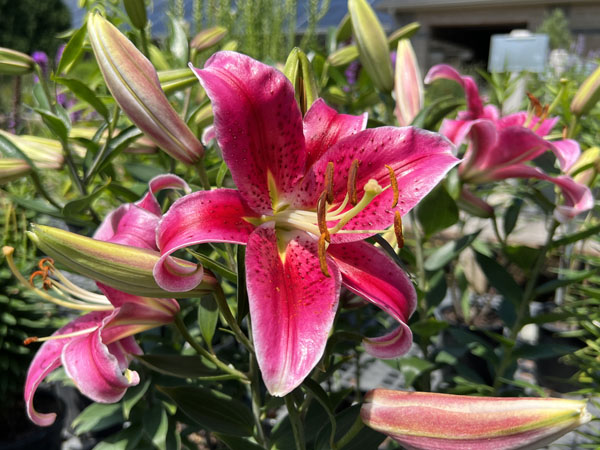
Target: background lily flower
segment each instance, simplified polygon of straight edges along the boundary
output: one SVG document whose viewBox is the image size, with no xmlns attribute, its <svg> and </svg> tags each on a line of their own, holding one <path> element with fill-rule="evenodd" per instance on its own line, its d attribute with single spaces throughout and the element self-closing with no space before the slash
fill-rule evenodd
<svg viewBox="0 0 600 450">
<path fill-rule="evenodd" d="M 167 290 L 186 290 L 196 285 L 198 278 L 169 261 L 170 255 L 178 249 L 205 242 L 226 242 L 246 245 L 246 273 L 255 350 L 265 384 L 272 395 L 285 395 L 299 385 L 321 358 L 337 307 L 341 284 L 393 315 L 400 327 L 385 336 L 365 340 L 365 348 L 374 355 L 391 358 L 407 352 L 413 338 L 406 322 L 415 307 L 415 291 L 405 273 L 381 251 L 360 240 L 393 225 L 395 217 L 407 212 L 436 185 L 457 160 L 452 155 L 452 144 L 440 135 L 413 128 L 384 127 L 365 131 L 366 117 L 338 114 L 320 99 L 316 100 L 303 119 L 294 96 L 293 86 L 281 72 L 241 54 L 221 52 L 214 55 L 197 74 L 213 105 L 216 138 L 238 190 L 224 189 L 195 192 L 176 201 L 162 219 L 157 232 L 157 240 L 163 256 L 155 268 L 156 282 Z"/>
<path fill-rule="evenodd" d="M 366 394 L 361 411 L 361 418 L 366 425 L 391 437 L 408 449 L 415 450 L 532 450 L 542 447 L 590 420 L 592 415 L 586 410 L 586 401 L 550 398 L 522 398 L 476 397 L 431 393 L 395 391 L 376 388 Z"/>
<path fill-rule="evenodd" d="M 82 393 L 97 402 L 108 403 L 119 401 L 129 387 L 139 383 L 139 374 L 127 368 L 132 355 L 143 353 L 133 337 L 136 333 L 172 322 L 174 316 L 179 310 L 179 304 L 173 299 L 143 297 L 123 292 L 101 283 L 96 283 L 106 297 L 104 304 L 93 303 L 88 309 L 92 311 L 72 321 L 47 338 L 34 338 L 33 341 L 45 341 L 35 356 L 28 371 L 25 388 L 25 398 L 28 416 L 38 425 L 47 426 L 54 422 L 56 414 L 43 414 L 36 411 L 33 405 L 33 397 L 38 386 L 47 375 L 61 365 Z M 139 202 L 124 205 L 109 214 L 95 233 L 96 239 L 150 249 L 156 249 L 154 233 L 162 212 L 154 195 L 157 191 L 167 188 L 179 188 L 189 191 L 187 184 L 175 175 L 161 175 L 149 182 L 149 191 Z M 80 306 L 79 310 L 87 308 Z"/>
</svg>

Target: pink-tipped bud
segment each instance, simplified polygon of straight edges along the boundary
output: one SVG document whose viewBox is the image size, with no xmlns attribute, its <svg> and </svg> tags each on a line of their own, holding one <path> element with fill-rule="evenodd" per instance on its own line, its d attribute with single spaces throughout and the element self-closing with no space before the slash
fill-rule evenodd
<svg viewBox="0 0 600 450">
<path fill-rule="evenodd" d="M 424 91 L 422 78 L 417 59 L 409 39 L 402 39 L 398 42 L 396 58 L 395 73 L 396 116 L 400 126 L 406 126 L 410 125 L 424 105 Z"/>
<path fill-rule="evenodd" d="M 409 450 L 463 450 L 467 449 L 490 450 L 530 450 L 542 447 L 591 419 L 591 415 L 586 409 L 586 401 L 549 398 L 518 398 L 476 397 L 431 393 L 397 391 L 376 389 L 367 393 L 361 411 L 361 418 L 366 425 L 393 438 Z"/>
</svg>

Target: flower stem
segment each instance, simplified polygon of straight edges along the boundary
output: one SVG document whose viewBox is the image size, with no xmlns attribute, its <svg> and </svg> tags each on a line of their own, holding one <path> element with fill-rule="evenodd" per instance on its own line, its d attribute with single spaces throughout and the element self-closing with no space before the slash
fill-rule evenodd
<svg viewBox="0 0 600 450">
<path fill-rule="evenodd" d="M 268 449 L 268 447 L 261 421 L 261 409 L 262 403 L 260 391 L 259 369 L 256 357 L 254 353 L 250 353 L 250 361 L 249 377 L 251 381 L 250 386 L 253 414 L 255 419 L 257 434 L 256 438 L 259 444 Z"/>
<path fill-rule="evenodd" d="M 183 321 L 180 314 L 176 314 L 174 322 L 175 326 L 184 338 L 190 345 L 200 356 L 204 357 L 210 361 L 223 371 L 233 375 L 241 381 L 245 383 L 251 382 L 245 374 L 232 367 L 228 366 L 201 346 L 189 332 Z"/>
<path fill-rule="evenodd" d="M 220 285 L 218 283 L 213 292 L 214 297 L 217 302 L 220 311 L 229 326 L 234 333 L 240 343 L 244 345 L 250 353 L 254 354 L 254 349 L 252 344 L 239 326 L 230 309 L 223 291 Z"/>
<path fill-rule="evenodd" d="M 495 396 L 497 394 L 502 382 L 501 380 L 505 372 L 510 365 L 512 357 L 512 353 L 518 334 L 526 323 L 524 323 L 529 313 L 529 306 L 534 296 L 534 290 L 545 261 L 547 253 L 551 246 L 555 232 L 560 224 L 557 220 L 553 220 L 545 245 L 540 250 L 528 282 L 522 296 L 515 321 L 508 338 L 513 344 L 505 344 L 503 350 L 503 356 L 497 369 L 493 386 Z"/>
<path fill-rule="evenodd" d="M 352 441 L 352 440 L 357 434 L 364 426 L 363 422 L 361 418 L 360 413 L 351 427 L 340 440 L 336 443 L 334 448 L 337 450 L 342 449 L 346 445 Z"/>
<path fill-rule="evenodd" d="M 200 160 L 195 166 L 197 170 L 202 185 L 204 190 L 209 190 L 212 188 L 211 187 L 206 170 L 204 166 L 203 160 Z"/>
<path fill-rule="evenodd" d="M 306 447 L 304 437 L 303 426 L 297 409 L 293 399 L 291 393 L 284 397 L 285 403 L 287 408 L 291 423 L 296 446 L 296 450 L 305 450 Z"/>
</svg>

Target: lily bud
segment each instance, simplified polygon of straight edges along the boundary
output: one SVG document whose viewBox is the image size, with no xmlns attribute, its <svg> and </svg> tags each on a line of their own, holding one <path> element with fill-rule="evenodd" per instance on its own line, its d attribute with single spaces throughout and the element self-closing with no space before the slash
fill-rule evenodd
<svg viewBox="0 0 600 450">
<path fill-rule="evenodd" d="M 15 135 L 6 131 L 0 130 L 0 135 L 10 141 L 32 160 L 39 169 L 57 169 L 61 168 L 64 162 L 64 157 L 62 153 L 62 146 L 60 142 L 56 140 L 30 135 Z"/>
<path fill-rule="evenodd" d="M 144 0 L 123 0 L 124 6 L 128 16 L 130 19 L 133 26 L 138 29 L 144 29 L 147 23 L 147 17 Z"/>
<path fill-rule="evenodd" d="M 90 42 L 105 81 L 113 96 L 122 109 L 136 126 L 150 137 L 166 152 L 174 158 L 188 165 L 196 164 L 204 154 L 203 146 L 173 108 L 162 90 L 156 71 L 148 59 L 113 25 L 98 14 L 92 14 L 88 20 L 88 31 Z"/>
<path fill-rule="evenodd" d="M 588 186 L 592 186 L 595 178 L 600 170 L 600 147 L 591 147 L 583 152 L 579 158 L 569 170 L 568 174 L 578 183 Z"/>
<path fill-rule="evenodd" d="M 287 78 L 291 81 L 294 86 L 295 96 L 303 116 L 304 116 L 313 103 L 318 97 L 318 91 L 317 84 L 312 67 L 306 55 L 303 51 L 296 47 L 290 53 L 288 57 L 283 71 Z"/>
<path fill-rule="evenodd" d="M 591 110 L 600 99 L 600 66 L 581 84 L 572 101 L 570 108 L 572 112 L 578 116 L 586 114 Z"/>
<path fill-rule="evenodd" d="M 475 195 L 465 187 L 463 187 L 457 200 L 457 204 L 460 209 L 474 216 L 482 218 L 490 218 L 494 216 L 494 211 L 493 207 L 483 200 Z"/>
<path fill-rule="evenodd" d="M 197 78 L 192 70 L 187 68 L 185 69 L 178 69 L 162 71 L 158 71 L 158 78 L 162 89 L 165 93 L 169 94 L 173 92 L 185 89 L 197 83 Z"/>
<path fill-rule="evenodd" d="M 424 105 L 424 91 L 422 78 L 417 59 L 409 39 L 402 39 L 398 41 L 395 70 L 395 84 L 396 106 L 395 110 L 397 119 L 400 126 L 406 126 L 410 125 Z"/>
<path fill-rule="evenodd" d="M 24 75 L 30 73 L 34 70 L 35 64 L 34 60 L 28 55 L 11 49 L 0 47 L 0 75 L 16 75 L 14 76 Z"/>
<path fill-rule="evenodd" d="M 383 29 L 373 10 L 365 0 L 348 0 L 348 6 L 354 34 L 359 52 L 359 57 L 362 64 L 373 82 L 378 89 L 385 92 L 389 92 L 393 89 L 394 81 L 387 40 Z"/>
<path fill-rule="evenodd" d="M 28 174 L 31 170 L 30 166 L 24 160 L 16 158 L 0 158 L 0 185 L 5 184 L 9 182 L 22 177 Z"/>
<path fill-rule="evenodd" d="M 58 263 L 65 264 L 69 269 L 124 292 L 146 297 L 172 298 L 197 297 L 213 290 L 216 284 L 216 280 L 213 275 L 205 271 L 202 282 L 192 290 L 184 292 L 168 292 L 160 288 L 154 280 L 153 269 L 161 254 L 156 251 L 102 241 L 90 238 L 56 228 L 40 225 L 32 224 L 31 230 L 28 234 L 31 240 L 44 252 Z M 196 268 L 196 264 L 174 257 L 174 264 Z"/>
<path fill-rule="evenodd" d="M 223 39 L 227 34 L 227 29 L 223 27 L 219 26 L 213 26 L 215 27 L 208 28 L 201 31 L 191 40 L 190 45 L 193 48 L 198 51 L 202 51 L 207 49 L 215 45 Z"/>
<path fill-rule="evenodd" d="M 586 409 L 586 401 L 549 398 L 520 398 L 476 397 L 431 393 L 397 391 L 376 389 L 367 393 L 361 412 L 361 418 L 366 425 L 393 438 L 408 448 L 416 450 L 432 450 L 436 449 L 453 450 L 469 449 L 488 450 L 530 450 L 542 447 L 591 419 L 591 415 Z"/>
</svg>

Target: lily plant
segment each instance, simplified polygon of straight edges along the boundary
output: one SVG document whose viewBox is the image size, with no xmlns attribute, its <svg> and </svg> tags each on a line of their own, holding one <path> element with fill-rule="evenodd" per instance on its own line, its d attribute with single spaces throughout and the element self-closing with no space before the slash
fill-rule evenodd
<svg viewBox="0 0 600 450">
<path fill-rule="evenodd" d="M 337 310 L 341 285 L 389 313 L 400 325 L 385 336 L 364 339 L 365 350 L 378 357 L 393 358 L 405 353 L 411 345 L 412 335 L 406 323 L 415 308 L 416 292 L 407 275 L 380 249 L 363 240 L 394 225 L 401 232 L 401 217 L 429 192 L 458 161 L 452 154 L 453 145 L 441 135 L 414 128 L 383 127 L 365 130 L 367 116 L 340 115 L 318 98 L 303 118 L 294 96 L 294 89 L 284 74 L 247 56 L 232 52 L 219 52 L 209 59 L 202 70 L 195 71 L 212 102 L 216 138 L 237 188 L 194 192 L 177 200 L 163 217 L 157 231 L 157 240 L 162 256 L 155 268 L 156 281 L 164 290 L 183 291 L 194 287 L 202 275 L 202 270 L 192 271 L 174 264 L 170 255 L 178 249 L 206 242 L 222 242 L 246 245 L 246 275 L 253 340 L 259 366 L 268 391 L 274 396 L 283 396 L 299 385 L 320 360 Z"/>
<path fill-rule="evenodd" d="M 45 288 L 58 291 L 62 298 L 67 294 L 68 301 L 59 301 L 61 305 L 88 312 L 70 322 L 48 337 L 42 338 L 33 337 L 28 339 L 27 343 L 43 341 L 29 368 L 25 385 L 25 398 L 28 415 L 33 422 L 44 427 L 54 423 L 56 413 L 40 413 L 34 409 L 33 399 L 38 386 L 49 373 L 62 366 L 81 392 L 92 400 L 103 403 L 112 403 L 120 400 L 128 388 L 139 383 L 138 373 L 127 368 L 132 356 L 144 353 L 132 335 L 172 322 L 179 311 L 179 305 L 175 299 L 144 297 L 124 292 L 98 282 L 98 287 L 104 295 L 88 292 L 74 285 L 54 267 L 51 260 L 47 259 L 40 263 L 40 270 L 32 276 L 32 280 L 41 274 Z M 139 202 L 123 205 L 108 215 L 95 233 L 95 239 L 156 251 L 154 233 L 162 212 L 154 194 L 164 188 L 175 188 L 189 191 L 187 184 L 175 175 L 161 175 L 149 182 L 149 191 Z M 53 296 L 41 295 L 53 302 Z M 50 279 L 50 275 L 59 280 Z"/>
</svg>

